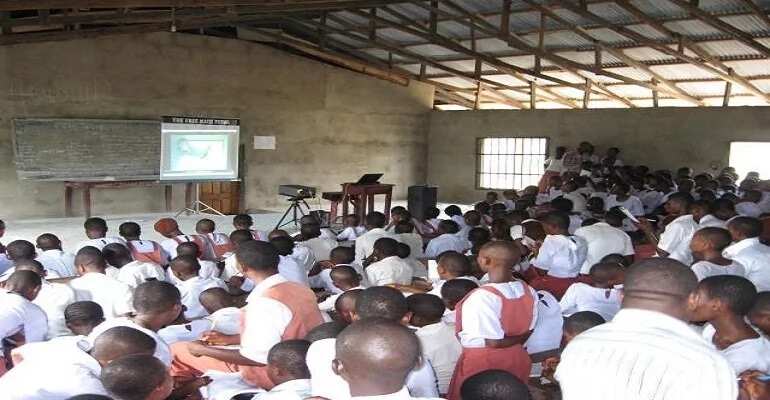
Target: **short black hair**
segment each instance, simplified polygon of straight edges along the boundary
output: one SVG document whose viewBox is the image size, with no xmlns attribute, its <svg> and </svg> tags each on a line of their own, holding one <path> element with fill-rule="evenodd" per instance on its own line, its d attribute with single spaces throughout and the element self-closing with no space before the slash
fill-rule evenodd
<svg viewBox="0 0 770 400">
<path fill-rule="evenodd" d="M 99 217 L 91 217 L 86 219 L 84 223 L 84 229 L 87 231 L 96 231 L 105 232 L 108 230 L 106 221 Z"/>
<path fill-rule="evenodd" d="M 287 373 L 292 377 L 296 379 L 310 379 L 310 372 L 306 362 L 306 356 L 311 343 L 308 341 L 295 339 L 293 340 L 285 340 L 274 345 L 269 351 L 267 357 L 267 363 L 278 368 Z"/>
<path fill-rule="evenodd" d="M 189 256 L 193 257 L 197 259 L 200 255 L 201 252 L 199 246 L 193 240 L 188 242 L 184 242 L 177 245 L 176 251 L 178 256 Z"/>
<path fill-rule="evenodd" d="M 564 323 L 563 330 L 573 335 L 577 335 L 594 327 L 605 323 L 607 321 L 599 314 L 592 311 L 579 311 L 565 318 Z"/>
<path fill-rule="evenodd" d="M 456 303 L 463 299 L 470 292 L 479 287 L 475 282 L 469 279 L 458 278 L 449 280 L 444 283 L 441 288 L 441 298 L 450 303 Z"/>
<path fill-rule="evenodd" d="M 439 222 L 439 229 L 447 233 L 451 234 L 455 234 L 459 232 L 460 230 L 459 226 L 455 221 L 451 220 L 443 220 Z"/>
<path fill-rule="evenodd" d="M 251 216 L 247 214 L 238 214 L 233 217 L 233 225 L 236 226 L 241 226 L 250 227 L 254 224 L 253 220 Z"/>
<path fill-rule="evenodd" d="M 426 211 L 426 215 L 427 219 L 433 219 L 437 218 L 440 214 L 441 211 L 436 207 L 428 207 Z"/>
<path fill-rule="evenodd" d="M 58 248 L 61 248 L 61 242 L 59 238 L 55 235 L 51 233 L 43 233 L 36 238 L 36 243 L 38 248 L 42 250 L 46 250 Z"/>
<path fill-rule="evenodd" d="M 384 214 L 380 212 L 374 211 L 366 215 L 365 220 L 366 225 L 377 228 L 383 228 L 385 225 L 387 220 Z"/>
<path fill-rule="evenodd" d="M 743 277 L 731 275 L 718 275 L 704 278 L 699 284 L 699 289 L 704 290 L 709 297 L 720 301 L 727 305 L 730 310 L 737 315 L 744 316 L 750 311 L 753 306 L 757 296 L 757 290 L 755 285 L 750 281 Z"/>
<path fill-rule="evenodd" d="M 390 238 L 382 237 L 384 238 L 377 239 L 373 245 L 373 249 L 379 252 L 386 257 L 394 256 L 398 255 L 398 246 L 399 242 L 394 239 Z"/>
<path fill-rule="evenodd" d="M 277 251 L 278 255 L 285 256 L 292 254 L 295 246 L 295 242 L 291 237 L 283 236 L 278 236 L 270 239 L 270 243 Z"/>
<path fill-rule="evenodd" d="M 94 324 L 104 320 L 104 315 L 103 310 L 98 303 L 91 301 L 77 301 L 67 306 L 64 311 L 64 318 L 67 323 L 82 324 Z"/>
<path fill-rule="evenodd" d="M 402 243 L 398 242 L 400 243 L 397 243 L 397 254 L 400 258 L 405 259 L 409 257 L 411 253 L 411 249 L 409 245 Z"/>
<path fill-rule="evenodd" d="M 141 234 L 141 229 L 140 225 L 135 222 L 129 222 L 125 222 L 119 225 L 118 231 L 121 236 L 135 237 L 139 237 Z"/>
<path fill-rule="evenodd" d="M 216 225 L 214 221 L 210 219 L 206 218 L 197 221 L 196 226 L 196 230 L 203 231 L 209 233 L 214 232 L 216 228 Z"/>
<path fill-rule="evenodd" d="M 330 255 L 330 259 L 336 262 L 347 264 L 352 263 L 355 259 L 355 250 L 351 247 L 343 246 L 339 246 L 331 250 Z"/>
<path fill-rule="evenodd" d="M 246 242 L 255 240 L 251 231 L 246 229 L 239 229 L 232 232 L 229 237 L 231 241 L 236 244 L 240 244 Z"/>
<path fill-rule="evenodd" d="M 560 211 L 553 211 L 546 214 L 541 220 L 543 224 L 547 224 L 555 226 L 561 229 L 568 229 L 570 225 L 570 218 L 568 214 L 564 212 Z"/>
<path fill-rule="evenodd" d="M 752 238 L 759 237 L 762 233 L 762 224 L 760 220 L 756 218 L 748 217 L 744 216 L 740 216 L 731 220 L 728 224 L 728 226 L 740 232 L 748 238 Z"/>
<path fill-rule="evenodd" d="M 451 206 L 447 206 L 444 210 L 444 212 L 446 215 L 451 217 L 457 215 L 462 215 L 462 212 L 459 206 L 455 205 L 449 205 Z"/>
<path fill-rule="evenodd" d="M 377 286 L 368 288 L 362 291 L 356 301 L 355 311 L 360 319 L 375 318 L 384 318 L 393 321 L 399 321 L 408 313 L 408 307 L 406 299 L 400 291 L 394 288 L 385 286 Z"/>
<path fill-rule="evenodd" d="M 335 338 L 339 335 L 339 333 L 347 327 L 347 324 L 341 322 L 335 321 L 331 321 L 319 325 L 309 331 L 303 339 L 311 343 L 324 339 Z"/>
<path fill-rule="evenodd" d="M 151 313 L 164 312 L 175 305 L 181 303 L 181 295 L 179 290 L 173 284 L 163 281 L 149 281 L 139 284 L 134 291 L 133 300 L 133 307 L 139 313 Z"/>
<path fill-rule="evenodd" d="M 418 316 L 428 321 L 437 321 L 441 319 L 446 309 L 445 305 L 439 297 L 432 294 L 424 293 L 417 293 L 419 294 L 414 294 L 406 298 L 408 309 L 416 316 Z"/>
<path fill-rule="evenodd" d="M 573 202 L 567 198 L 561 197 L 557 197 L 550 202 L 551 207 L 555 210 L 567 213 L 571 213 L 573 209 Z"/>
<path fill-rule="evenodd" d="M 451 251 L 446 251 L 438 255 L 437 260 L 447 271 L 457 276 L 465 276 L 470 274 L 472 269 L 471 263 L 466 256 L 458 252 L 449 250 Z"/>
<path fill-rule="evenodd" d="M 414 225 L 409 221 L 404 221 L 402 220 L 397 223 L 394 228 L 395 233 L 399 234 L 406 233 L 412 233 L 414 230 Z"/>
<path fill-rule="evenodd" d="M 253 240 L 242 243 L 235 252 L 236 258 L 241 265 L 245 268 L 261 271 L 270 270 L 277 270 L 278 265 L 280 260 L 278 251 L 273 244 L 266 242 Z"/>
<path fill-rule="evenodd" d="M 520 381 L 517 377 L 506 371 L 502 370 L 486 370 L 468 378 L 462 383 L 461 390 L 461 398 L 471 400 L 530 400 L 531 398 L 527 385 Z"/>
<path fill-rule="evenodd" d="M 692 196 L 688 193 L 679 192 L 675 192 L 669 196 L 668 200 L 669 202 L 678 203 L 686 209 L 690 210 L 689 209 L 694 200 Z"/>
<path fill-rule="evenodd" d="M 15 240 L 7 244 L 6 249 L 6 253 L 9 259 L 13 260 L 13 261 L 29 259 L 33 259 L 36 253 L 35 249 L 35 245 L 28 241 L 24 240 Z"/>
<path fill-rule="evenodd" d="M 713 246 L 714 249 L 721 251 L 723 250 L 731 244 L 732 240 L 730 233 L 727 229 L 716 227 L 706 227 L 698 230 L 695 234 L 702 237 Z"/>
<path fill-rule="evenodd" d="M 106 262 L 101 252 L 98 248 L 91 246 L 85 246 L 78 251 L 75 258 L 75 265 L 78 266 L 82 265 L 92 269 L 94 268 L 102 270 L 106 268 Z"/>
<path fill-rule="evenodd" d="M 144 400 L 157 388 L 162 385 L 168 373 L 164 364 L 159 360 L 151 355 L 136 354 L 121 357 L 109 363 L 102 369 L 100 378 L 107 391 L 123 400 Z"/>
</svg>

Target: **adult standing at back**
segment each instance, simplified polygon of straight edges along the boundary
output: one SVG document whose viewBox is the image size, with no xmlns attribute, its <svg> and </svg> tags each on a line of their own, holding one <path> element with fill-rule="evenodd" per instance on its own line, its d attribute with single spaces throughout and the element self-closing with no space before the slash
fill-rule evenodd
<svg viewBox="0 0 770 400">
<path fill-rule="evenodd" d="M 697 285 L 697 279 L 689 267 L 675 260 L 664 258 L 653 258 L 637 263 L 630 267 L 626 275 L 622 308 L 612 321 L 584 332 L 571 341 L 564 351 L 555 375 L 561 386 L 564 400 L 650 400 L 680 400 L 684 399 L 715 400 L 737 399 L 738 393 L 734 372 L 723 357 L 685 322 L 689 316 L 688 300 Z"/>
<path fill-rule="evenodd" d="M 384 228 L 387 222 L 384 214 L 376 211 L 366 215 L 365 222 L 365 227 L 368 231 L 355 240 L 355 261 L 360 264 L 368 257 L 371 255 L 374 249 L 374 243 L 379 239 L 385 237 L 393 237 Z"/>
</svg>

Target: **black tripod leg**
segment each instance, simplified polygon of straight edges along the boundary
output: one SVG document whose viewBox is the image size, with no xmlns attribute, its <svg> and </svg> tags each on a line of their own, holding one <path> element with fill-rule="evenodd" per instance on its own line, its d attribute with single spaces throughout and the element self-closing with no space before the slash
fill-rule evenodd
<svg viewBox="0 0 770 400">
<path fill-rule="evenodd" d="M 279 221 L 275 228 L 276 230 L 286 225 L 292 221 L 285 223 L 284 222 L 289 213 L 290 212 L 291 212 L 293 208 L 293 203 L 285 212 L 282 217 Z"/>
</svg>

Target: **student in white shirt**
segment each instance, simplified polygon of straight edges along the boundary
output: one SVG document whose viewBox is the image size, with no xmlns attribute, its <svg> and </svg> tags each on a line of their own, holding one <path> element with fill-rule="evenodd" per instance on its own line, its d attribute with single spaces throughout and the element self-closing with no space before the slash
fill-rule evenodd
<svg viewBox="0 0 770 400">
<path fill-rule="evenodd" d="M 745 277 L 753 282 L 759 292 L 770 290 L 770 247 L 765 245 L 760 242 L 759 237 L 762 231 L 762 225 L 760 221 L 756 219 L 748 217 L 736 217 L 728 223 L 728 228 L 733 240 L 733 244 L 726 248 L 723 253 L 726 258 L 736 261 L 743 265 L 745 270 Z"/>
<path fill-rule="evenodd" d="M 125 244 L 129 249 L 134 260 L 156 264 L 164 266 L 168 265 L 169 256 L 159 243 L 141 238 L 141 227 L 137 223 L 129 221 L 121 224 L 119 227 L 119 233 L 121 237 L 125 239 Z"/>
<path fill-rule="evenodd" d="M 409 221 L 402 221 L 395 225 L 394 230 L 396 240 L 409 246 L 410 250 L 410 258 L 416 260 L 424 259 L 423 242 L 422 236 L 418 233 L 416 233 L 413 223 Z"/>
<path fill-rule="evenodd" d="M 569 235 L 568 231 L 569 223 L 569 217 L 566 213 L 555 211 L 547 214 L 542 220 L 543 227 L 547 235 L 537 253 L 537 257 L 532 261 L 535 271 L 542 275 L 529 281 L 533 288 L 548 291 L 559 300 L 571 284 L 575 282 L 585 261 L 587 253 L 587 244 L 582 238 Z"/>
<path fill-rule="evenodd" d="M 238 335 L 241 327 L 241 309 L 235 307 L 234 297 L 221 287 L 215 287 L 203 291 L 199 297 L 200 303 L 208 314 L 206 317 L 181 324 L 170 325 L 159 330 L 158 334 L 169 346 L 178 342 L 188 342 L 202 339 L 204 335 L 210 332 L 217 332 L 226 335 Z"/>
<path fill-rule="evenodd" d="M 226 284 L 217 278 L 201 278 L 199 275 L 200 266 L 196 258 L 189 256 L 179 256 L 171 261 L 170 268 L 173 274 L 180 282 L 175 285 L 181 295 L 181 302 L 186 308 L 184 315 L 186 319 L 192 320 L 206 316 L 208 313 L 201 304 L 199 297 L 201 293 L 208 289 L 218 287 L 226 290 Z"/>
<path fill-rule="evenodd" d="M 239 278 L 236 280 L 242 280 L 243 278 L 237 266 L 237 261 L 235 256 L 235 252 L 241 244 L 252 241 L 254 240 L 249 230 L 235 230 L 230 235 L 230 239 L 233 244 L 234 252 L 225 256 L 223 269 L 220 276 L 223 281 L 230 282 L 231 278 L 235 277 Z M 235 287 L 240 287 L 243 282 L 242 282 L 231 285 Z"/>
<path fill-rule="evenodd" d="M 267 372 L 271 379 L 276 385 L 268 391 L 255 394 L 252 400 L 302 400 L 311 396 L 311 374 L 305 361 L 310 343 L 304 340 L 288 340 L 274 345 L 270 350 L 267 356 Z"/>
<path fill-rule="evenodd" d="M 321 229 L 319 224 L 302 224 L 300 232 L 300 244 L 308 248 L 313 255 L 316 261 L 326 261 L 330 259 L 330 254 L 333 249 L 338 246 L 338 242 L 336 240 L 328 238 L 322 236 Z"/>
<path fill-rule="evenodd" d="M 280 257 L 280 261 L 278 267 L 279 273 L 288 280 L 309 287 L 309 282 L 308 273 L 304 265 L 297 262 L 296 258 L 292 257 L 294 249 L 299 247 L 294 244 L 293 239 L 287 236 L 277 236 L 271 238 L 270 243 L 278 250 Z"/>
<path fill-rule="evenodd" d="M 15 270 L 14 265 L 19 262 L 27 260 L 34 260 L 36 257 L 35 247 L 32 243 L 25 240 L 16 240 L 9 243 L 5 248 L 5 255 L 7 256 L 7 260 L 11 263 L 11 267 L 5 270 L 0 276 L 0 282 L 7 280 Z M 58 278 L 58 275 L 51 273 L 51 278 Z"/>
<path fill-rule="evenodd" d="M 73 277 L 77 275 L 74 265 L 74 255 L 62 251 L 61 242 L 54 234 L 46 233 L 37 237 L 36 242 L 36 246 L 40 251 L 37 255 L 37 260 L 44 266 L 47 271 L 52 272 L 59 277 L 64 278 Z"/>
<path fill-rule="evenodd" d="M 153 356 L 145 354 L 136 354 L 122 357 L 109 363 L 102 369 L 100 377 L 106 391 L 116 398 L 121 399 L 164 400 L 170 397 L 174 388 L 174 382 L 165 365 Z"/>
<path fill-rule="evenodd" d="M 440 295 L 446 307 L 446 310 L 442 320 L 447 323 L 455 324 L 456 320 L 456 308 L 460 301 L 464 299 L 467 294 L 480 286 L 479 282 L 468 279 L 459 279 L 452 279 L 447 281 L 441 286 Z"/>
<path fill-rule="evenodd" d="M 247 214 L 238 214 L 233 217 L 232 223 L 235 230 L 245 230 L 249 231 L 252 236 L 253 240 L 269 241 L 268 235 L 264 232 L 259 230 L 253 230 L 252 227 L 254 224 L 253 218 Z"/>
<path fill-rule="evenodd" d="M 695 262 L 691 268 L 700 282 L 706 277 L 718 275 L 728 275 L 745 276 L 745 268 L 739 262 L 725 258 L 723 255 L 724 250 L 730 245 L 732 239 L 728 230 L 715 227 L 708 227 L 697 230 L 690 244 L 690 248 Z"/>
<path fill-rule="evenodd" d="M 643 400 L 647 399 L 672 400 L 690 399 L 709 400 L 737 399 L 738 391 L 735 373 L 724 358 L 685 322 L 688 316 L 688 297 L 697 285 L 696 277 L 687 266 L 669 258 L 651 258 L 634 264 L 626 273 L 622 308 L 612 321 L 589 330 L 575 337 L 563 351 L 555 376 L 560 385 L 564 400 Z"/>
<path fill-rule="evenodd" d="M 5 400 L 21 400 L 38 399 L 65 400 L 73 396 L 83 394 L 95 394 L 104 395 L 108 394 L 100 379 L 102 368 L 113 361 L 125 356 L 135 354 L 151 355 L 155 349 L 155 342 L 143 332 L 127 327 L 116 327 L 107 331 L 96 340 L 90 349 L 74 346 L 71 350 L 49 357 L 25 361 L 14 368 L 0 378 L 0 392 Z M 45 377 L 44 382 L 40 378 Z"/>
<path fill-rule="evenodd" d="M 558 198 L 554 199 L 550 202 L 550 206 L 553 211 L 559 211 L 564 213 L 569 216 L 569 222 L 568 233 L 572 235 L 582 226 L 583 220 L 580 214 L 573 212 L 573 205 L 572 201 L 568 199 L 563 197 Z"/>
<path fill-rule="evenodd" d="M 167 277 L 164 269 L 157 264 L 137 261 L 133 260 L 130 251 L 125 245 L 115 243 L 107 245 L 103 248 L 102 253 L 107 263 L 112 266 L 118 269 L 117 279 L 134 289 L 143 282 L 154 280 L 165 281 Z"/>
<path fill-rule="evenodd" d="M 702 229 L 708 227 L 726 228 L 726 222 L 719 219 L 711 213 L 712 204 L 704 200 L 699 200 L 694 202 L 693 202 L 690 208 L 690 212 L 694 219 L 698 224 L 698 229 Z"/>
<path fill-rule="evenodd" d="M 572 181 L 568 181 L 562 185 L 563 198 L 571 201 L 573 206 L 571 212 L 578 214 L 582 213 L 586 211 L 586 198 L 581 194 L 577 192 L 578 187 L 576 182 Z"/>
<path fill-rule="evenodd" d="M 606 212 L 604 222 L 598 222 L 594 224 L 582 227 L 575 231 L 574 235 L 582 238 L 587 243 L 587 253 L 585 261 L 581 267 L 581 274 L 586 275 L 590 273 L 590 268 L 597 263 L 604 257 L 610 254 L 619 254 L 625 257 L 630 263 L 633 259 L 635 252 L 632 241 L 628 234 L 620 228 L 624 217 L 616 212 Z"/>
<path fill-rule="evenodd" d="M 758 371 L 764 374 L 770 373 L 770 341 L 758 333 L 746 322 L 745 318 L 754 303 L 757 293 L 755 286 L 748 280 L 742 277 L 723 275 L 709 277 L 701 281 L 690 302 L 692 312 L 691 320 L 695 322 L 708 322 L 702 333 L 704 338 L 710 343 L 724 356 L 735 372 L 739 375 L 747 371 Z"/>
<path fill-rule="evenodd" d="M 463 253 L 470 248 L 469 243 L 467 238 L 464 239 L 457 236 L 460 227 L 453 221 L 445 220 L 440 222 L 437 231 L 439 235 L 428 242 L 425 252 L 425 257 L 429 259 L 435 259 L 441 254 L 446 251 L 455 251 L 461 253 Z"/>
<path fill-rule="evenodd" d="M 180 231 L 177 221 L 172 218 L 162 218 L 154 224 L 155 231 L 167 239 L 159 243 L 169 258 L 169 261 L 177 256 L 177 246 L 182 243 L 187 242 L 195 242 L 201 252 L 200 258 L 208 260 L 216 260 L 212 246 L 203 236 L 195 234 L 185 234 Z"/>
<path fill-rule="evenodd" d="M 616 184 L 611 190 L 610 194 L 605 201 L 605 209 L 608 211 L 616 207 L 624 207 L 632 215 L 636 217 L 640 217 L 645 215 L 645 210 L 641 200 L 637 197 L 630 194 L 630 186 L 621 182 Z M 629 219 L 628 221 L 624 221 L 624 231 L 636 231 L 637 229 Z"/>
<path fill-rule="evenodd" d="M 757 218 L 763 213 L 758 203 L 761 201 L 762 195 L 761 191 L 753 190 L 748 190 L 743 193 L 743 197 L 736 203 L 735 208 L 737 213 L 742 216 Z"/>
<path fill-rule="evenodd" d="M 5 283 L 4 291 L 0 291 L 0 340 L 12 343 L 27 343 L 45 341 L 48 331 L 46 314 L 41 308 L 33 303 L 41 289 L 42 283 L 40 276 L 33 271 L 18 271 L 13 273 Z"/>
<path fill-rule="evenodd" d="M 385 230 L 386 220 L 384 214 L 375 211 L 368 214 L 365 219 L 365 225 L 367 232 L 359 236 L 355 241 L 355 259 L 357 263 L 361 263 L 372 254 L 374 245 L 377 240 L 384 237 L 392 237 L 392 235 Z"/>
<path fill-rule="evenodd" d="M 398 243 L 395 239 L 387 238 L 381 238 L 376 241 L 374 245 L 373 252 L 370 258 L 373 262 L 365 268 L 365 272 L 368 284 L 372 286 L 382 286 L 392 284 L 409 286 L 412 282 L 413 270 L 409 264 L 398 256 Z"/>
<path fill-rule="evenodd" d="M 344 217 L 343 220 L 344 230 L 337 235 L 337 241 L 355 241 L 358 237 L 362 235 L 366 232 L 366 228 L 360 225 L 360 220 L 359 215 L 351 214 Z"/>
<path fill-rule="evenodd" d="M 658 238 L 656 238 L 649 220 L 645 219 L 640 219 L 639 228 L 644 232 L 647 237 L 648 241 L 656 246 L 656 251 L 658 256 L 671 258 L 690 266 L 692 262 L 692 255 L 690 249 L 690 242 L 695 232 L 699 227 L 689 212 L 690 205 L 692 202 L 692 198 L 688 193 L 672 193 L 665 205 L 666 211 L 671 215 L 676 216 L 664 229 Z"/>
<path fill-rule="evenodd" d="M 624 275 L 623 267 L 616 263 L 600 263 L 593 266 L 590 271 L 591 285 L 577 281 L 569 287 L 560 301 L 561 312 L 565 317 L 581 311 L 590 311 L 598 313 L 607 321 L 611 320 L 620 309 L 621 305 L 622 291 L 616 288 L 623 285 Z"/>
<path fill-rule="evenodd" d="M 537 291 L 537 299 L 536 303 L 537 311 L 537 317 L 534 328 L 532 333 L 525 343 L 524 347 L 530 355 L 553 350 L 558 349 L 560 344 L 563 331 L 563 319 L 559 302 L 553 295 L 546 291 Z"/>
<path fill-rule="evenodd" d="M 64 311 L 68 306 L 76 301 L 76 297 L 74 292 L 68 285 L 60 283 L 51 283 L 46 280 L 46 271 L 40 262 L 34 260 L 24 260 L 16 264 L 16 271 L 30 271 L 39 275 L 41 279 L 41 288 L 33 303 L 41 308 L 45 313 L 47 317 L 48 329 L 46 337 L 50 339 L 60 336 L 69 334 L 65 321 Z"/>
<path fill-rule="evenodd" d="M 187 242 L 180 244 L 177 248 L 177 256 L 189 256 L 197 259 L 201 269 L 198 271 L 198 275 L 202 278 L 219 278 L 221 272 L 216 262 L 208 260 L 204 260 L 200 258 L 200 251 L 194 242 Z M 167 276 L 169 281 L 175 284 L 179 283 L 178 279 L 168 269 Z"/>
<path fill-rule="evenodd" d="M 109 319 L 128 314 L 132 311 L 132 300 L 133 294 L 131 288 L 124 283 L 105 275 L 106 262 L 98 249 L 89 246 L 80 250 L 76 256 L 75 263 L 79 276 L 68 283 L 74 290 L 78 301 L 90 300 L 99 304 L 104 311 L 105 317 Z"/>
<path fill-rule="evenodd" d="M 460 253 L 453 251 L 448 251 L 441 254 L 437 261 L 436 271 L 438 274 L 439 280 L 433 282 L 433 288 L 427 293 L 441 297 L 442 286 L 448 281 L 454 279 L 466 279 L 471 281 L 478 285 L 480 283 L 477 278 L 471 275 L 472 269 L 470 262 L 466 256 Z"/>
<path fill-rule="evenodd" d="M 81 249 L 88 246 L 95 247 L 100 250 L 109 243 L 125 243 L 123 239 L 119 237 L 107 237 L 106 235 L 108 231 L 107 223 L 103 218 L 96 217 L 87 218 L 84 224 L 85 234 L 89 239 L 78 243 L 75 250 L 76 254 Z"/>
<path fill-rule="evenodd" d="M 334 286 L 340 290 L 340 293 L 333 294 L 320 303 L 318 308 L 322 311 L 327 312 L 334 310 L 336 301 L 343 292 L 364 288 L 360 285 L 361 277 L 355 269 L 350 266 L 344 265 L 339 265 L 332 268 L 330 272 L 330 277 Z"/>
<path fill-rule="evenodd" d="M 214 253 L 214 261 L 222 261 L 225 255 L 233 251 L 233 246 L 228 235 L 216 231 L 216 225 L 214 221 L 207 218 L 205 218 L 198 221 L 195 228 L 197 234 L 203 237 L 207 241 Z"/>
</svg>

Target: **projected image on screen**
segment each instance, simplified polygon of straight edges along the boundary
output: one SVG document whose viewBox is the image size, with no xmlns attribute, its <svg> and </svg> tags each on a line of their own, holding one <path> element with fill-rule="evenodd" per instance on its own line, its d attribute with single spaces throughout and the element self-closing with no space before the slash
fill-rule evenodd
<svg viewBox="0 0 770 400">
<path fill-rule="evenodd" d="M 226 137 L 211 135 L 198 135 L 194 136 L 180 135 L 172 135 L 172 145 L 176 150 L 172 152 L 171 169 L 177 171 L 191 171 L 226 170 L 228 161 Z"/>
<path fill-rule="evenodd" d="M 237 178 L 238 150 L 238 141 L 239 129 L 237 125 L 216 125 L 173 123 L 164 120 L 162 127 L 161 180 L 214 180 L 233 179 Z"/>
</svg>

